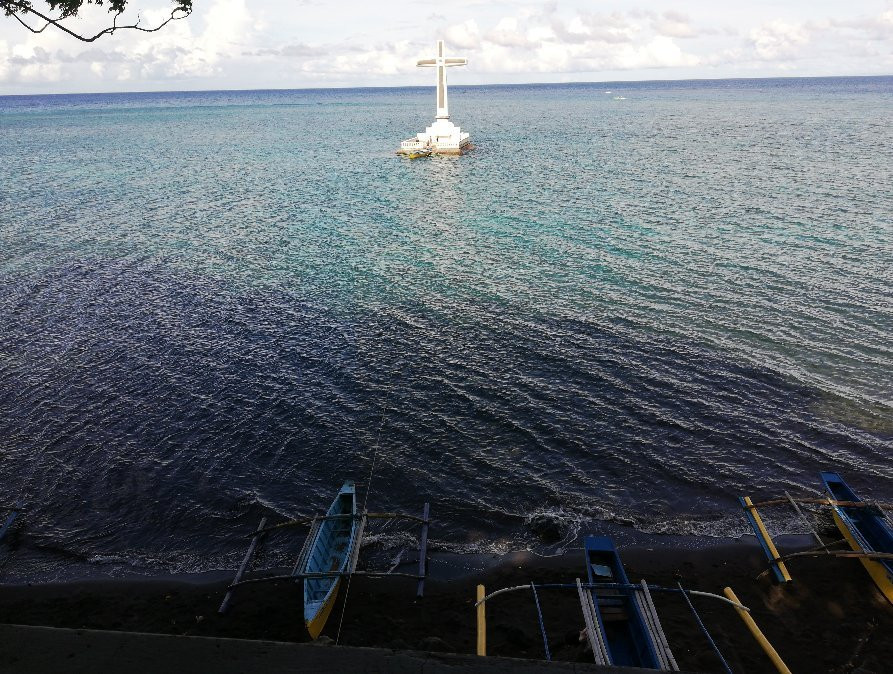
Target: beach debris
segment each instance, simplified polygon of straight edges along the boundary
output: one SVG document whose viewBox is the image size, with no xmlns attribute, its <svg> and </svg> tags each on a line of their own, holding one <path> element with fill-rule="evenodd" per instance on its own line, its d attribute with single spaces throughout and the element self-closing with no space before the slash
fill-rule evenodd
<svg viewBox="0 0 893 674">
<path fill-rule="evenodd" d="M 562 528 L 560 520 L 552 516 L 545 514 L 536 514 L 531 517 L 527 523 L 528 529 L 537 536 L 542 543 L 549 544 L 557 543 L 563 539 L 565 534 Z"/>
<path fill-rule="evenodd" d="M 433 652 L 439 652 L 452 653 L 456 652 L 455 648 L 447 642 L 441 638 L 436 636 L 431 636 L 423 638 L 419 643 L 419 648 L 424 651 Z"/>
</svg>

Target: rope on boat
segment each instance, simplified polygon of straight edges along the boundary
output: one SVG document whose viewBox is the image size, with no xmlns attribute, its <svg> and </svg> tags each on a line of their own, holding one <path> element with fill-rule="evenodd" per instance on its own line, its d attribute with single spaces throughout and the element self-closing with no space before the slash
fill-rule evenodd
<svg viewBox="0 0 893 674">
<path fill-rule="evenodd" d="M 372 489 L 372 482 L 376 465 L 378 449 L 379 449 L 381 430 L 382 430 L 385 418 L 384 411 L 382 411 L 380 422 L 376 437 L 376 441 L 373 450 L 373 456 L 369 478 L 367 482 L 367 488 L 363 505 L 363 511 L 365 514 L 367 507 L 368 499 Z"/>
<path fill-rule="evenodd" d="M 551 662 L 551 656 L 546 633 L 540 604 L 534 583 L 530 582 L 530 588 L 532 591 L 536 607 L 539 624 L 542 636 L 546 660 Z"/>
<path fill-rule="evenodd" d="M 682 595 L 688 605 L 701 629 L 724 668 L 727 674 L 734 674 L 716 644 L 690 600 L 687 593 L 682 586 L 681 582 L 677 582 L 678 588 L 682 591 Z"/>
<path fill-rule="evenodd" d="M 372 489 L 372 484 L 376 463 L 381 431 L 384 423 L 385 418 L 384 411 L 382 411 L 380 422 L 376 437 L 376 441 L 373 450 L 373 456 L 371 465 L 369 478 L 367 481 L 367 488 L 363 504 L 361 525 L 365 524 L 366 511 L 369 495 Z M 336 634 L 335 645 L 339 644 L 350 588 L 356 562 L 354 558 L 351 562 L 352 567 L 347 577 L 347 584 L 345 590 L 345 595 L 339 620 L 338 630 Z M 355 544 L 357 556 L 362 542 L 355 536 Z"/>
<path fill-rule="evenodd" d="M 793 498 L 787 490 L 784 493 L 786 497 L 799 516 L 806 525 L 813 536 L 820 546 L 824 546 L 824 542 L 803 512 L 797 502 Z"/>
<path fill-rule="evenodd" d="M 226 593 L 218 610 L 219 615 L 225 613 L 228 607 L 232 597 L 232 587 L 240 582 L 246 571 L 250 561 L 262 536 L 262 532 L 268 519 L 264 516 L 260 521 L 256 531 L 251 540 L 249 547 L 237 572 L 232 584 Z"/>
</svg>

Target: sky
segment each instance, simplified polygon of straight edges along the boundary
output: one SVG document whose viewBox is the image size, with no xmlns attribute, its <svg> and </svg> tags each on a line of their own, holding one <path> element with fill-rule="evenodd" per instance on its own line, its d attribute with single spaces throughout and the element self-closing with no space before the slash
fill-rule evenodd
<svg viewBox="0 0 893 674">
<path fill-rule="evenodd" d="M 155 33 L 121 32 L 86 45 L 52 28 L 34 36 L 10 18 L 0 16 L 0 94 L 431 85 L 434 71 L 415 67 L 416 60 L 433 56 L 435 39 L 446 39 L 447 55 L 469 58 L 468 67 L 450 69 L 450 83 L 465 84 L 841 75 L 893 75 L 893 0 L 814 0 L 723 2 L 700 0 L 666 0 L 509 2 L 498 0 L 412 0 L 400 2 L 353 0 L 194 0 L 194 14 Z M 131 0 L 130 19 L 139 11 L 142 25 L 154 25 L 170 13 L 171 4 L 163 0 Z M 93 7 L 71 22 L 71 27 L 85 33 L 110 21 L 105 9 Z"/>
</svg>

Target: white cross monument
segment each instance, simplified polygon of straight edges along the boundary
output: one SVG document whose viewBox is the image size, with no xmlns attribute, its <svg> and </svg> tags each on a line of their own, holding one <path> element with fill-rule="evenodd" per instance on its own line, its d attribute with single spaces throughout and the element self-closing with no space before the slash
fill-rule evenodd
<svg viewBox="0 0 893 674">
<path fill-rule="evenodd" d="M 435 122 L 423 132 L 402 142 L 400 152 L 404 152 L 428 148 L 438 154 L 461 154 L 473 148 L 468 134 L 453 124 L 449 119 L 447 85 L 446 68 L 465 65 L 469 62 L 464 58 L 448 58 L 444 56 L 444 40 L 437 40 L 437 57 L 417 61 L 417 67 L 436 67 L 437 103 Z"/>
</svg>

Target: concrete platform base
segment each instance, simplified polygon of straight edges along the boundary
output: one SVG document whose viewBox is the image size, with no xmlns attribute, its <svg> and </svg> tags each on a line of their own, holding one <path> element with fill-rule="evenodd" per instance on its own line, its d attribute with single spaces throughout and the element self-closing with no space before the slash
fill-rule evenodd
<svg viewBox="0 0 893 674">
<path fill-rule="evenodd" d="M 0 672 L 20 674 L 88 674 L 121 672 L 125 674 L 157 674 L 161 672 L 175 672 L 179 674 L 294 674 L 336 672 L 349 672 L 353 674 L 457 674 L 461 672 L 488 674 L 498 673 L 529 674 L 598 674 L 646 672 L 653 670 L 606 667 L 573 663 L 550 663 L 541 661 L 377 649 L 327 646 L 267 641 L 162 635 L 141 633 L 66 629 L 0 624 Z"/>
</svg>

